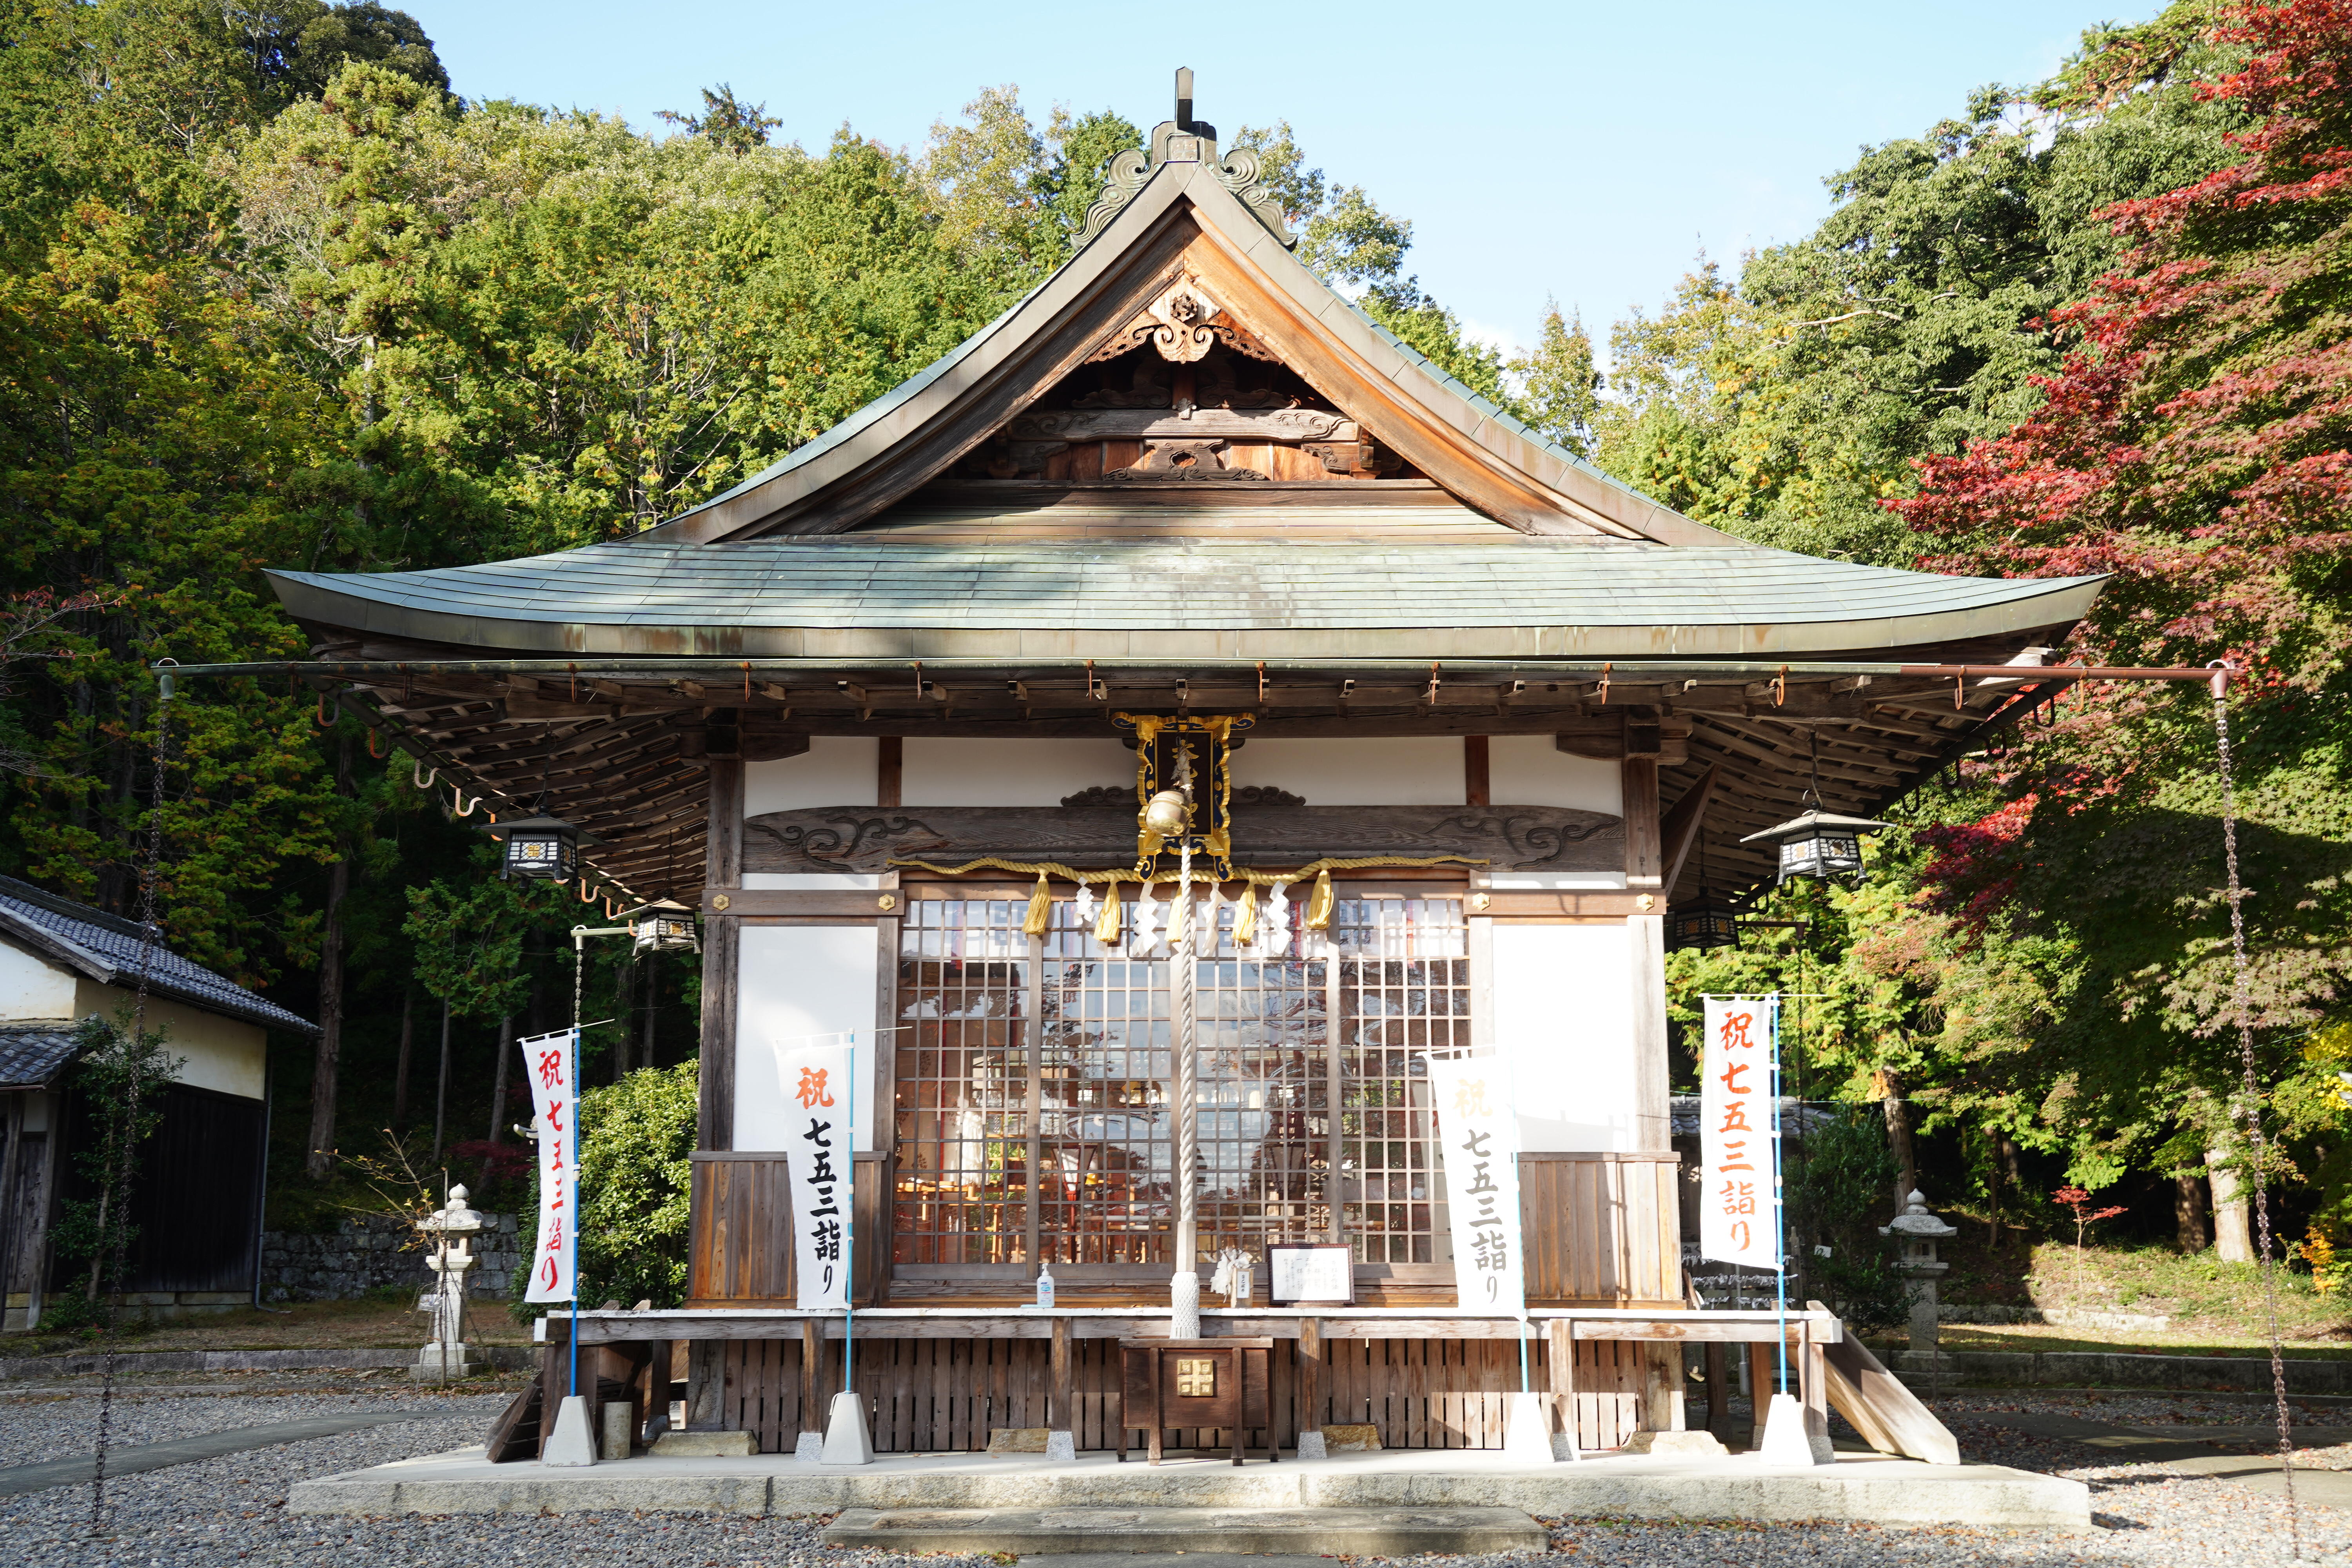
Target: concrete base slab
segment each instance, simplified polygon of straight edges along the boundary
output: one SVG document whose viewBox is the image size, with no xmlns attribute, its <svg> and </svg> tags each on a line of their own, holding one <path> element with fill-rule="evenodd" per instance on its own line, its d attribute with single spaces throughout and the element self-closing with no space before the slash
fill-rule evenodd
<svg viewBox="0 0 2352 1568">
<path fill-rule="evenodd" d="M 2091 1529 L 2088 1489 L 2080 1482 L 1993 1466 L 1937 1466 L 1876 1456 L 1840 1455 L 1832 1466 L 1771 1467 L 1751 1454 L 1706 1459 L 1595 1454 L 1574 1465 L 1514 1465 L 1498 1453 L 1472 1450 L 1396 1450 L 1234 1468 L 1223 1457 L 1171 1460 L 1156 1468 L 1091 1452 L 1074 1460 L 975 1454 L 886 1455 L 853 1470 L 773 1454 L 738 1459 L 646 1457 L 580 1470 L 530 1464 L 490 1465 L 477 1447 L 298 1482 L 287 1504 L 291 1512 L 368 1514 L 640 1510 L 755 1515 L 828 1512 L 845 1509 L 1328 1509 L 1511 1508 L 1539 1517 L 1601 1517 L 1703 1521 L 1845 1521 L 2079 1531 Z"/>
<path fill-rule="evenodd" d="M 1482 1553 L 1547 1550 L 1546 1530 L 1522 1510 L 1498 1507 L 1395 1509 L 1326 1508 L 1234 1510 L 1149 1507 L 1044 1510 L 845 1510 L 822 1533 L 827 1544 L 917 1552 L 1009 1551 L 1020 1553 L 1222 1552 L 1242 1553 L 1303 1553 L 1318 1546 L 1325 1554 Z"/>
<path fill-rule="evenodd" d="M 747 1432 L 688 1431 L 673 1429 L 659 1436 L 650 1449 L 655 1456 L 681 1458 L 757 1458 L 757 1434 Z M 803 1434 L 803 1440 L 815 1436 L 812 1434 Z"/>
</svg>

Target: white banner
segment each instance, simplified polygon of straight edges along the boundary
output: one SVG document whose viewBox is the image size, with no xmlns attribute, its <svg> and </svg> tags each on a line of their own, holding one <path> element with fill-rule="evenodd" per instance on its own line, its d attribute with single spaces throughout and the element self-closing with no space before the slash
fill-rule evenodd
<svg viewBox="0 0 2352 1568">
<path fill-rule="evenodd" d="M 1700 1252 L 1704 1258 L 1779 1271 L 1780 1268 L 1778 1172 L 1773 1093 L 1777 1065 L 1777 994 L 1759 997 L 1706 997 L 1705 1002 L 1701 1106 Z"/>
<path fill-rule="evenodd" d="M 539 1226 L 526 1298 L 529 1302 L 572 1301 L 576 1299 L 576 1246 L 579 1154 L 576 1130 L 577 1031 L 567 1029 L 520 1040 L 534 1109 L 540 1197 Z"/>
<path fill-rule="evenodd" d="M 1488 1056 L 1459 1058 L 1428 1058 L 1444 1159 L 1458 1304 L 1462 1309 L 1523 1316 L 1525 1299 L 1519 1182 L 1517 1160 L 1520 1144 L 1509 1074 L 1501 1058 Z"/>
<path fill-rule="evenodd" d="M 787 1160 L 796 1262 L 796 1307 L 801 1310 L 845 1310 L 849 1307 L 848 1271 L 854 1163 L 851 1131 L 853 1047 L 845 1045 L 774 1051 L 785 1104 L 782 1145 Z"/>
</svg>

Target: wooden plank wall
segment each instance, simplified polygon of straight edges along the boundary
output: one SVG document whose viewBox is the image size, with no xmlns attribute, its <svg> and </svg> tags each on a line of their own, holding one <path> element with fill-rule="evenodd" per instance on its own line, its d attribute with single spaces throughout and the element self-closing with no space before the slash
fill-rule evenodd
<svg viewBox="0 0 2352 1568">
<path fill-rule="evenodd" d="M 691 1166 L 688 1307 L 793 1307 L 795 1300 L 794 1260 L 786 1161 L 772 1154 L 697 1155 Z M 880 1225 L 881 1161 L 863 1152 L 856 1161 L 857 1301 L 872 1303 L 879 1252 L 887 1244 Z"/>
<path fill-rule="evenodd" d="M 1523 1153 L 1520 1162 L 1528 1305 L 1539 1307 L 1579 1305 L 1675 1306 L 1683 1305 L 1677 1155 L 1671 1152 L 1619 1154 Z"/>
<path fill-rule="evenodd" d="M 855 1365 L 877 1452 L 981 1451 L 994 1429 L 1049 1426 L 1050 1344 L 1040 1340 L 862 1340 Z M 1519 1386 L 1517 1345 L 1496 1341 L 1328 1339 L 1323 1425 L 1371 1421 L 1388 1448 L 1501 1448 L 1507 1396 Z M 719 1421 L 726 1429 L 755 1432 L 761 1452 L 790 1452 L 803 1426 L 799 1341 L 715 1341 L 720 1380 Z M 1579 1342 L 1574 1380 L 1578 1439 L 1585 1449 L 1616 1447 L 1641 1426 L 1644 1345 L 1624 1342 Z M 1098 1451 L 1118 1447 L 1120 1409 L 1118 1342 L 1083 1339 L 1071 1344 L 1076 1447 Z M 1270 1363 L 1276 1442 L 1295 1447 L 1298 1426 L 1296 1344 L 1278 1341 Z M 819 1383 L 827 1398 L 839 1386 L 840 1344 L 824 1344 Z M 1549 1344 L 1529 1345 L 1532 1386 L 1549 1388 Z M 1213 1435 L 1178 1429 L 1169 1438 L 1174 1447 L 1207 1447 Z"/>
</svg>

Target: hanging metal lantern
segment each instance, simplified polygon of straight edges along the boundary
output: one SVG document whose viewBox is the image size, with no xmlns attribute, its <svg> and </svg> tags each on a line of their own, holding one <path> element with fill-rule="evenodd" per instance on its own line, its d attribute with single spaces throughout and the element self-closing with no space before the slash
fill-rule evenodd
<svg viewBox="0 0 2352 1568">
<path fill-rule="evenodd" d="M 1737 913 L 1730 902 L 1703 887 L 1696 898 L 1670 908 L 1668 922 L 1669 937 L 1674 947 L 1703 950 L 1738 945 L 1738 925 Z"/>
<path fill-rule="evenodd" d="M 639 955 L 661 952 L 699 952 L 698 940 L 693 912 L 667 897 L 630 911 L 628 917 L 634 952 Z"/>
<path fill-rule="evenodd" d="M 1791 820 L 1742 838 L 1741 843 L 1770 842 L 1778 847 L 1778 882 L 1782 884 L 1798 878 L 1822 879 L 1843 876 L 1858 876 L 1862 870 L 1861 838 L 1867 834 L 1890 827 L 1888 823 L 1826 813 L 1814 808 Z"/>
<path fill-rule="evenodd" d="M 520 877 L 562 882 L 572 880 L 580 874 L 579 848 L 599 842 L 562 818 L 539 816 L 490 825 L 484 830 L 503 843 L 500 878 Z"/>
</svg>

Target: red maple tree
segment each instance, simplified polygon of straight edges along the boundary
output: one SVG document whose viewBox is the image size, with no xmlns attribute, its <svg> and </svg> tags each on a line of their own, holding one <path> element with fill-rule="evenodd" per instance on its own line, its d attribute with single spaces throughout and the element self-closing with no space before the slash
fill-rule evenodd
<svg viewBox="0 0 2352 1568">
<path fill-rule="evenodd" d="M 2245 662 L 2258 681 L 2312 688 L 2342 660 L 2341 629 L 2312 603 L 2352 562 L 2352 0 L 2296 0 L 2228 13 L 2216 34 L 2250 53 L 2243 68 L 2200 90 L 2242 108 L 2253 122 L 2230 138 L 2243 158 L 2198 183 L 2105 213 L 2131 247 L 2091 298 L 2056 313 L 2050 323 L 2076 340 L 2041 410 L 2005 437 L 1919 461 L 1920 493 L 1885 503 L 1943 546 L 1923 566 L 2005 575 L 2114 574 L 2077 653 L 2122 663 L 2179 663 L 2225 656 Z"/>
</svg>

